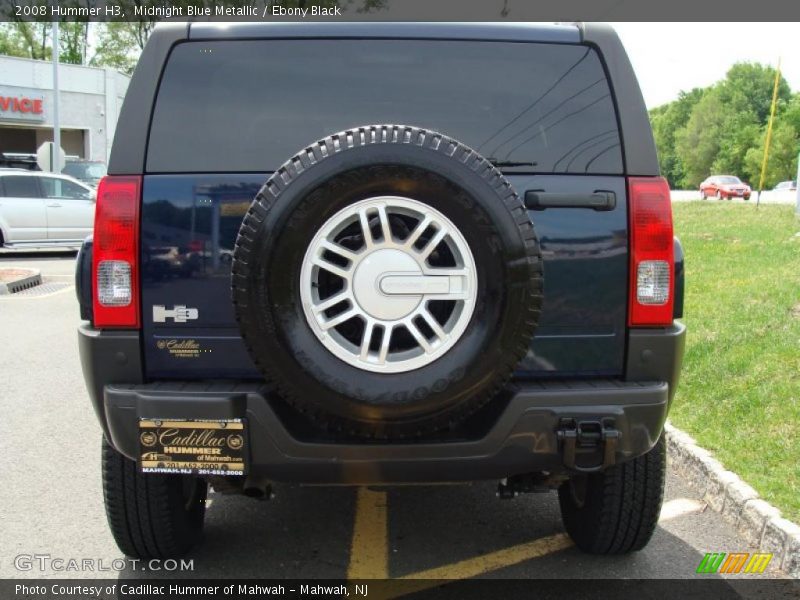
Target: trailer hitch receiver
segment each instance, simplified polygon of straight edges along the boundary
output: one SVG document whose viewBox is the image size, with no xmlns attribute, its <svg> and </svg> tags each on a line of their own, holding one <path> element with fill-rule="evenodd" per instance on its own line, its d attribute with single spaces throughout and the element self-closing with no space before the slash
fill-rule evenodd
<svg viewBox="0 0 800 600">
<path fill-rule="evenodd" d="M 614 427 L 613 420 L 609 419 L 597 420 L 580 420 L 568 418 L 560 420 L 557 436 L 561 449 L 564 466 L 571 470 L 588 473 L 601 471 L 616 463 L 616 451 L 621 433 Z M 585 465 L 578 465 L 578 456 L 588 455 L 595 456 L 599 453 L 599 460 L 595 464 Z"/>
</svg>

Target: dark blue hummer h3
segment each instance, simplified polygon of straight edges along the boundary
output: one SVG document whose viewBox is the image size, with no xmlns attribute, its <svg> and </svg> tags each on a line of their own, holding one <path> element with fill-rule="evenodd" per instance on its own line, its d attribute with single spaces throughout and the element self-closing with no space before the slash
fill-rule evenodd
<svg viewBox="0 0 800 600">
<path fill-rule="evenodd" d="M 94 234 L 79 254 L 80 350 L 88 391 L 104 432 L 102 467 L 108 521 L 120 549 L 135 557 L 164 557 L 185 553 L 201 535 L 207 487 L 257 496 L 267 494 L 271 482 L 357 485 L 498 480 L 500 497 L 557 488 L 565 527 L 580 548 L 590 553 L 623 553 L 645 547 L 658 521 L 665 475 L 664 423 L 679 379 L 685 329 L 682 324 L 683 256 L 673 232 L 669 190 L 660 173 L 648 117 L 631 65 L 614 31 L 599 25 L 170 23 L 156 28 L 138 63 L 120 117 L 106 177 L 99 186 Z"/>
</svg>

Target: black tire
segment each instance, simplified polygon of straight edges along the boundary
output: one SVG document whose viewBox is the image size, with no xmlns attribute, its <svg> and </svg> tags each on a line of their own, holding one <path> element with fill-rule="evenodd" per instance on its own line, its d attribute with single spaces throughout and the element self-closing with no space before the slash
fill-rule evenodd
<svg viewBox="0 0 800 600">
<path fill-rule="evenodd" d="M 414 437 L 453 425 L 490 400 L 499 391 L 527 351 L 538 320 L 542 298 L 542 270 L 540 250 L 534 228 L 518 195 L 499 171 L 473 150 L 443 135 L 409 126 L 382 125 L 353 129 L 320 140 L 294 156 L 269 179 L 254 200 L 240 227 L 232 263 L 232 296 L 242 335 L 257 366 L 285 399 L 326 429 L 373 438 Z M 474 256 L 478 280 L 478 298 L 469 326 L 452 348 L 434 362 L 412 371 L 388 374 L 362 370 L 336 357 L 321 344 L 306 320 L 300 300 L 300 272 L 307 247 L 320 225 L 343 208 L 373 195 L 405 196 L 426 203 L 448 217 L 465 237 Z"/>
<path fill-rule="evenodd" d="M 571 538 L 582 551 L 593 554 L 622 554 L 643 549 L 647 545 L 658 523 L 663 497 L 666 467 L 666 446 L 663 434 L 654 447 L 645 455 L 597 474 L 574 476 L 559 488 L 559 502 L 564 525 Z"/>
<path fill-rule="evenodd" d="M 138 471 L 136 463 L 116 451 L 104 438 L 102 444 L 102 464 L 103 488 L 107 519 L 112 535 L 120 550 L 128 556 L 143 559 L 181 557 L 200 539 L 204 522 L 207 485 L 205 480 L 177 475 L 143 474 Z"/>
</svg>

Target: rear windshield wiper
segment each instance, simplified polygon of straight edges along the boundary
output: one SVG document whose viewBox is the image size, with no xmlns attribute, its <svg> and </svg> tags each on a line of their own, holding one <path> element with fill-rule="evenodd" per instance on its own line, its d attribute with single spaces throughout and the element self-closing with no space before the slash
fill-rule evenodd
<svg viewBox="0 0 800 600">
<path fill-rule="evenodd" d="M 499 168 L 504 167 L 515 167 L 530 166 L 532 167 L 538 164 L 535 162 L 529 162 L 507 161 L 494 158 L 486 158 L 494 166 Z"/>
</svg>

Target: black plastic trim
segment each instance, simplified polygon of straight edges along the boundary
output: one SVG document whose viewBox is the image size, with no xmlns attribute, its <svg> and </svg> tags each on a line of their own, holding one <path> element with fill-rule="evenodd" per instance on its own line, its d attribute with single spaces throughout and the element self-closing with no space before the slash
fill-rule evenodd
<svg viewBox="0 0 800 600">
<path fill-rule="evenodd" d="M 108 438 L 108 432 L 103 399 L 103 390 L 105 385 L 116 383 L 143 383 L 143 373 L 141 355 L 141 344 L 139 331 L 113 331 L 93 329 L 90 324 L 83 322 L 78 329 L 78 337 L 79 353 L 85 382 L 91 402 L 102 428 Z"/>
<path fill-rule="evenodd" d="M 611 87 L 616 101 L 621 132 L 626 176 L 656 176 L 660 174 L 656 149 L 648 114 L 640 88 L 630 61 L 618 36 L 610 25 L 596 23 L 583 23 L 579 25 L 583 41 L 597 49 L 607 68 Z"/>
<path fill-rule="evenodd" d="M 653 380 L 669 381 L 669 397 L 671 402 L 678 385 L 685 347 L 686 326 L 682 323 L 676 321 L 670 328 L 646 329 L 630 329 L 628 336 L 628 350 L 625 379 L 629 381 L 648 380 Z"/>
<path fill-rule="evenodd" d="M 77 255 L 75 266 L 75 287 L 77 299 L 79 304 L 80 316 L 81 320 L 93 322 L 92 287 L 91 271 L 93 242 L 93 236 L 89 235 L 84 241 Z"/>
<path fill-rule="evenodd" d="M 643 454 L 653 447 L 662 431 L 668 408 L 669 385 L 665 382 L 643 382 L 627 383 L 614 380 L 520 383 L 501 415 L 487 433 L 479 439 L 438 442 L 425 439 L 411 443 L 343 442 L 314 442 L 293 437 L 272 407 L 269 391 L 261 384 L 163 382 L 143 385 L 106 385 L 105 404 L 111 443 L 123 454 L 135 459 L 138 449 L 138 418 L 220 418 L 243 417 L 247 419 L 250 449 L 250 472 L 277 481 L 322 484 L 360 484 L 450 482 L 493 479 L 542 470 L 554 472 L 566 471 L 557 435 L 558 426 L 564 418 L 586 421 L 610 420 L 621 434 L 614 462 L 626 461 Z"/>
<path fill-rule="evenodd" d="M 188 39 L 189 31 L 188 22 L 159 23 L 153 31 L 140 57 L 126 93 L 117 124 L 108 165 L 108 174 L 113 175 L 135 175 L 144 173 L 146 150 L 151 116 L 161 75 L 172 47 L 180 41 Z"/>
<path fill-rule="evenodd" d="M 675 236 L 674 241 L 674 298 L 673 319 L 678 319 L 683 317 L 685 286 L 685 261 L 683 248 L 679 239 Z"/>
<path fill-rule="evenodd" d="M 542 190 L 529 190 L 525 192 L 524 201 L 526 208 L 533 210 L 543 210 L 547 208 L 566 208 L 593 209 L 597 211 L 610 211 L 616 207 L 616 194 L 612 191 L 597 190 L 592 193 L 581 194 L 577 193 L 566 193 L 546 192 Z"/>
<path fill-rule="evenodd" d="M 625 382 L 616 379 L 588 380 L 513 381 L 503 396 L 489 404 L 500 408 L 490 418 L 491 424 L 474 437 L 445 437 L 440 441 L 421 440 L 394 444 L 316 439 L 286 425 L 285 415 L 274 407 L 285 406 L 262 382 L 158 382 L 143 384 L 140 332 L 96 330 L 85 323 L 79 327 L 79 346 L 84 375 L 92 404 L 107 438 L 119 450 L 133 459 L 137 450 L 138 417 L 201 418 L 247 417 L 250 428 L 253 468 L 273 480 L 312 483 L 402 483 L 491 479 L 535 471 L 564 469 L 556 437 L 558 425 L 563 418 L 594 421 L 610 418 L 622 435 L 615 462 L 627 461 L 648 451 L 659 436 L 678 382 L 685 343 L 686 326 L 677 322 L 670 328 L 630 330 Z"/>
<path fill-rule="evenodd" d="M 531 23 L 468 23 L 422 22 L 407 23 L 399 22 L 280 22 L 242 22 L 238 23 L 196 22 L 191 25 L 190 40 L 267 39 L 311 38 L 315 39 L 354 38 L 388 38 L 514 41 L 556 43 L 579 43 L 580 37 L 576 25 L 558 25 Z"/>
</svg>

